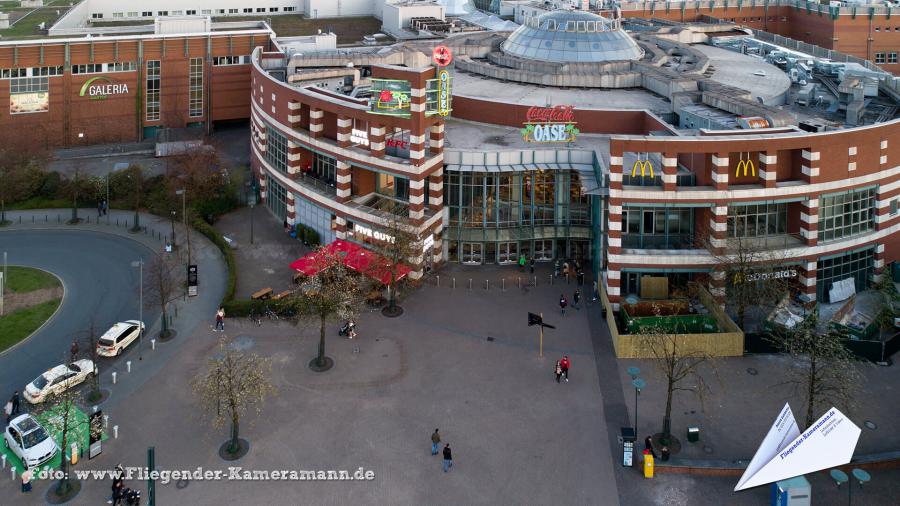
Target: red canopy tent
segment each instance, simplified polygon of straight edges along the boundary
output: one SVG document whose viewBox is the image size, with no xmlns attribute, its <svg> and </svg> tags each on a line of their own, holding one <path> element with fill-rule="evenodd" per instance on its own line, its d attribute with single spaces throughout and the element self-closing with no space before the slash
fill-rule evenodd
<svg viewBox="0 0 900 506">
<path fill-rule="evenodd" d="M 357 244 L 341 240 L 335 240 L 334 242 L 291 263 L 289 267 L 308 276 L 314 275 L 325 266 L 327 257 L 337 255 L 341 257 L 345 266 L 353 270 L 364 274 L 388 286 L 391 280 L 391 262 L 382 256 L 364 248 Z M 397 281 L 401 280 L 413 270 L 402 262 L 397 268 L 396 277 Z"/>
</svg>

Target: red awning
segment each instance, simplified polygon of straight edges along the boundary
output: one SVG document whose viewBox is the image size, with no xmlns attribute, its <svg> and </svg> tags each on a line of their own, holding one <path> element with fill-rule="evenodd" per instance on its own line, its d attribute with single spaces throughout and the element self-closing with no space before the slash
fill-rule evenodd
<svg viewBox="0 0 900 506">
<path fill-rule="evenodd" d="M 345 266 L 353 270 L 364 274 L 388 286 L 391 280 L 391 262 L 382 256 L 364 248 L 357 244 L 341 240 L 336 240 L 323 248 L 311 253 L 291 263 L 289 267 L 308 276 L 316 274 L 326 265 L 326 257 L 333 255 L 341 255 Z M 400 264 L 397 270 L 397 281 L 401 280 L 413 270 L 405 264 Z"/>
</svg>

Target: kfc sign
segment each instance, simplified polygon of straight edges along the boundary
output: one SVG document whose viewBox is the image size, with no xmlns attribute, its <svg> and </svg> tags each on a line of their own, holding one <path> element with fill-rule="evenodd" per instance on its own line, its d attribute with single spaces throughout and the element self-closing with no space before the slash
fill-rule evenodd
<svg viewBox="0 0 900 506">
<path fill-rule="evenodd" d="M 401 149 L 409 149 L 409 143 L 399 139 L 389 138 L 385 140 L 386 147 L 391 147 Z"/>
</svg>

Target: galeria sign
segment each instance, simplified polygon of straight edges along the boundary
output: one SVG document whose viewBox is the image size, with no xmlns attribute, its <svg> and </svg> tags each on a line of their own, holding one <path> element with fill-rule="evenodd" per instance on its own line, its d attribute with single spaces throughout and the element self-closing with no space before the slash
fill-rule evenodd
<svg viewBox="0 0 900 506">
<path fill-rule="evenodd" d="M 118 83 L 105 76 L 97 76 L 86 81 L 83 85 L 78 96 L 89 96 L 91 100 L 103 100 L 112 95 L 129 94 L 128 84 L 124 83 Z"/>
<path fill-rule="evenodd" d="M 542 107 L 530 107 L 526 113 L 526 122 L 521 130 L 524 140 L 531 142 L 572 142 L 580 132 L 575 125 L 574 106 L 568 106 Z"/>
</svg>

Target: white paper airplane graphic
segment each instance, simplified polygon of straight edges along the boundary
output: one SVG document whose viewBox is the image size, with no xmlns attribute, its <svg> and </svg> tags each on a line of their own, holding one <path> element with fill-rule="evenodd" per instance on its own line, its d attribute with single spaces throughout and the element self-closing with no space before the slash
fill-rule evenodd
<svg viewBox="0 0 900 506">
<path fill-rule="evenodd" d="M 754 456 L 735 488 L 738 491 L 842 465 L 850 462 L 862 430 L 850 421 L 843 413 L 833 407 L 801 434 L 798 429 L 789 405 L 786 404 Z"/>
</svg>

